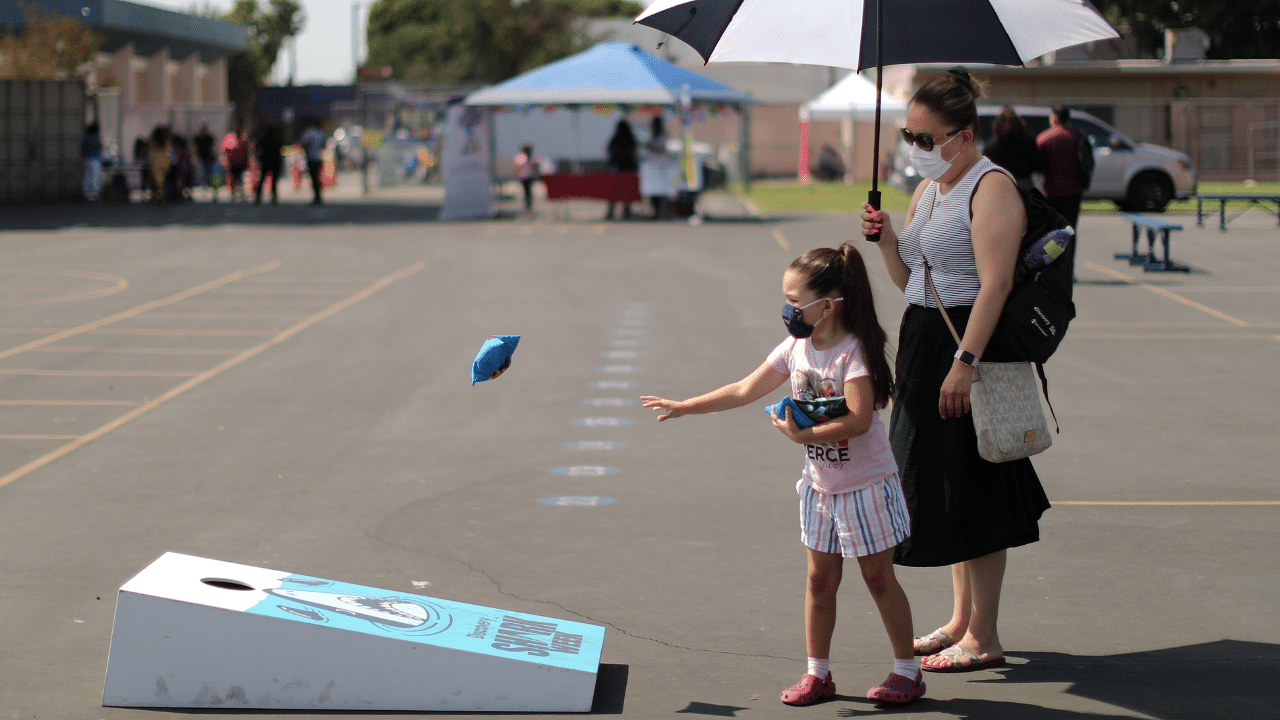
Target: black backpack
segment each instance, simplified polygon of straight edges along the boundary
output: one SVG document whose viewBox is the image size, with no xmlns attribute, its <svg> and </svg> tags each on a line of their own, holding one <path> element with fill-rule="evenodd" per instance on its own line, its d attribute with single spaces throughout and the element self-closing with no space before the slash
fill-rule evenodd
<svg viewBox="0 0 1280 720">
<path fill-rule="evenodd" d="M 1046 362 L 1061 342 L 1069 324 L 1076 314 L 1072 296 L 1073 287 L 1074 231 L 1063 216 L 1049 206 L 1039 190 L 1019 188 L 1027 215 L 1027 223 L 1020 247 L 1014 282 L 992 340 L 992 351 L 983 355 L 997 361 L 1029 361 L 1039 364 Z"/>
<path fill-rule="evenodd" d="M 1076 139 L 1076 176 L 1082 190 L 1087 190 L 1090 186 L 1092 176 L 1095 166 L 1095 160 L 1093 152 L 1093 147 L 1088 138 L 1088 134 L 1078 131 L 1073 131 Z"/>
</svg>

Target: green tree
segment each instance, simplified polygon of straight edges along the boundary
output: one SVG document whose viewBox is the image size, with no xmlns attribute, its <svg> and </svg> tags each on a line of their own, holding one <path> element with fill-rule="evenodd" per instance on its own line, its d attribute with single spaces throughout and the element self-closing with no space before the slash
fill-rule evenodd
<svg viewBox="0 0 1280 720">
<path fill-rule="evenodd" d="M 36 6 L 24 6 L 24 24 L 20 34 L 13 28 L 8 28 L 0 42 L 0 77 L 27 79 L 66 79 L 83 73 L 80 68 L 93 59 L 103 43 L 103 37 L 94 32 L 84 23 L 70 17 L 60 17 L 53 13 L 44 13 Z"/>
<path fill-rule="evenodd" d="M 264 80 L 270 73 L 286 40 L 297 35 L 306 22 L 300 4 L 294 0 L 270 0 L 267 7 L 260 6 L 256 0 L 238 0 L 233 8 L 223 19 L 246 26 L 248 30 L 248 45 L 246 49 L 229 57 L 227 66 L 229 98 L 235 103 L 241 120 L 246 120 L 257 101 Z"/>
<path fill-rule="evenodd" d="M 586 19 L 598 17 L 635 17 L 644 7 L 628 0 L 378 0 L 370 10 L 367 34 L 369 51 L 366 66 L 391 66 L 394 78 L 408 82 L 475 83 L 497 82 L 580 51 L 594 41 L 586 35 Z"/>
<path fill-rule="evenodd" d="M 1127 25 L 1142 57 L 1160 57 L 1164 48 L 1164 30 L 1196 28 L 1205 32 L 1211 41 L 1206 56 L 1215 59 L 1258 58 L 1275 58 L 1280 56 L 1280 0 L 1252 0 L 1245 2 L 1230 0 L 1103 0 L 1095 4 L 1114 25 Z"/>
</svg>

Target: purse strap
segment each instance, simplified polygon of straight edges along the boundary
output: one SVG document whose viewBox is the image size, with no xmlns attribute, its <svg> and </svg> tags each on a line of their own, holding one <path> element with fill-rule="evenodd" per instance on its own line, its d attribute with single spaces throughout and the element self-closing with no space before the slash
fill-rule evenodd
<svg viewBox="0 0 1280 720">
<path fill-rule="evenodd" d="M 948 328 L 959 347 L 961 339 L 943 304 L 939 294 L 932 280 L 930 268 L 926 258 L 922 255 L 922 260 L 924 265 L 926 282 Z M 1055 423 L 1055 433 L 1060 433 L 1060 426 L 1048 395 L 1047 381 L 1042 364 L 1037 362 L 1033 364 L 1041 381 L 1042 393 L 1048 406 Z M 974 382 L 980 381 L 979 368 L 975 368 L 975 375 Z"/>
</svg>

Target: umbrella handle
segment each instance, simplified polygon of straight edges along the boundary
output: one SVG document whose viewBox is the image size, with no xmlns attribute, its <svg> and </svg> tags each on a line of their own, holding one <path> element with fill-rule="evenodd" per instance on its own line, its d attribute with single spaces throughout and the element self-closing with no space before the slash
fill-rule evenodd
<svg viewBox="0 0 1280 720">
<path fill-rule="evenodd" d="M 878 190 L 868 190 L 868 202 L 874 210 L 879 210 L 881 206 L 881 192 Z M 880 233 L 874 233 L 876 234 L 864 236 L 867 241 L 872 242 L 880 242 Z"/>
</svg>

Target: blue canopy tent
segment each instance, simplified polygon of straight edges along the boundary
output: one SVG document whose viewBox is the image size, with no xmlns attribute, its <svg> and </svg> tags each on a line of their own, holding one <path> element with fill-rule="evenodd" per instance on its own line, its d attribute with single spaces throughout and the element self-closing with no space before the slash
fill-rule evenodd
<svg viewBox="0 0 1280 720">
<path fill-rule="evenodd" d="M 683 108 L 686 113 L 693 104 L 727 105 L 738 113 L 740 156 L 743 179 L 747 178 L 749 151 L 749 115 L 747 109 L 752 101 L 748 94 L 663 60 L 628 43 L 604 42 L 580 53 L 549 64 L 493 86 L 471 93 L 464 102 L 469 106 L 524 108 L 535 106 L 578 106 L 618 105 L 625 107 L 653 106 Z"/>
</svg>

